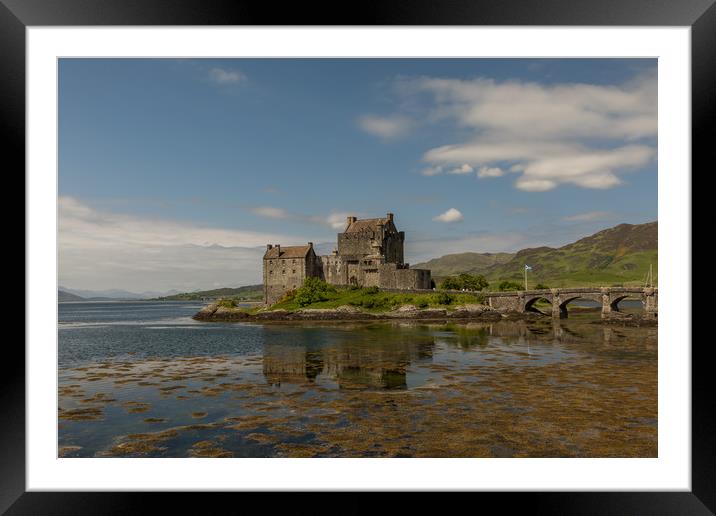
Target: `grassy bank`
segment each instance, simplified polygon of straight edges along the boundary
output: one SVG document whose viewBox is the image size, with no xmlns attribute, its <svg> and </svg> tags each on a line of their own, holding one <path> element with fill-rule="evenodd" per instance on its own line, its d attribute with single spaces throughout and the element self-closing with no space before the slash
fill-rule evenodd
<svg viewBox="0 0 716 516">
<path fill-rule="evenodd" d="M 419 308 L 449 308 L 466 304 L 481 304 L 485 299 L 478 293 L 456 293 L 437 292 L 420 294 L 387 292 L 381 291 L 374 287 L 362 288 L 336 288 L 321 282 L 308 282 L 303 287 L 288 293 L 270 309 L 280 309 L 292 311 L 309 308 L 318 308 L 329 309 L 347 305 L 362 309 L 371 312 L 380 312 L 392 310 L 405 305 L 413 305 Z"/>
</svg>

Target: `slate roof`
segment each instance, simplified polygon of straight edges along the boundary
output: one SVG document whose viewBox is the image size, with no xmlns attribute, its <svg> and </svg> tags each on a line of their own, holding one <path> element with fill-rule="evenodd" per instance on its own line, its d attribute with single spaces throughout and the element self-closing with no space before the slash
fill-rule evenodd
<svg viewBox="0 0 716 516">
<path fill-rule="evenodd" d="M 389 219 L 387 218 L 376 218 L 372 219 L 367 219 L 357 220 L 353 222 L 346 228 L 344 232 L 347 233 L 362 232 L 360 231 L 368 230 L 377 231 L 377 226 L 380 224 L 387 226 Z"/>
<path fill-rule="evenodd" d="M 266 251 L 264 258 L 267 259 L 278 259 L 305 258 L 312 247 L 308 245 L 280 247 L 280 255 L 278 247 L 274 247 Z"/>
</svg>

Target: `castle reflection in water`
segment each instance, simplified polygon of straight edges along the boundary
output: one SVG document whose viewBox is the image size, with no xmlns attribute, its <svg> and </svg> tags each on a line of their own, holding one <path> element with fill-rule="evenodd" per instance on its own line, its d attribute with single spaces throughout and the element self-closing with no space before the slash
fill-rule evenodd
<svg viewBox="0 0 716 516">
<path fill-rule="evenodd" d="M 297 342 L 295 332 L 288 332 L 287 328 L 264 326 L 263 376 L 270 385 L 314 383 L 318 378 L 335 383 L 339 389 L 405 389 L 410 387 L 408 371 L 410 365 L 432 363 L 436 345 L 467 350 L 498 344 L 514 346 L 526 346 L 540 344 L 550 346 L 563 343 L 587 343 L 591 351 L 596 348 L 608 349 L 612 343 L 623 339 L 622 330 L 598 326 L 564 327 L 557 319 L 545 324 L 535 325 L 522 322 L 491 324 L 379 324 L 361 327 L 359 331 L 351 331 L 351 325 L 306 328 Z"/>
<path fill-rule="evenodd" d="M 309 332 L 302 342 L 287 343 L 281 340 L 281 331 L 275 333 L 269 328 L 265 337 L 263 360 L 263 372 L 267 382 L 273 385 L 314 382 L 318 376 L 335 381 L 341 389 L 377 388 L 382 389 L 407 389 L 407 369 L 410 363 L 432 362 L 435 336 L 410 332 L 388 335 L 379 328 L 367 339 L 358 339 L 347 329 L 317 328 L 315 332 Z"/>
</svg>

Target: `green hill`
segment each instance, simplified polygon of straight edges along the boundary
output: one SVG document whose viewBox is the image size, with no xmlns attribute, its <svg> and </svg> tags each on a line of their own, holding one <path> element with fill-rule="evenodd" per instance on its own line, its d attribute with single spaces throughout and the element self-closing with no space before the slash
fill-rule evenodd
<svg viewBox="0 0 716 516">
<path fill-rule="evenodd" d="M 422 264 L 415 264 L 416 268 L 424 267 L 432 269 L 433 277 L 438 279 L 464 272 L 484 275 L 494 285 L 505 279 L 523 283 L 525 263 L 533 268 L 528 273 L 528 286 L 542 283 L 550 287 L 579 286 L 642 285 L 651 263 L 653 267 L 654 285 L 658 276 L 658 222 L 637 225 L 621 224 L 559 248 L 544 247 L 524 249 L 512 255 L 506 260 L 503 256 L 490 264 L 493 254 L 465 253 L 444 256 Z"/>
<path fill-rule="evenodd" d="M 263 285 L 249 285 L 235 288 L 222 288 L 210 290 L 191 292 L 156 298 L 156 300 L 200 300 L 224 298 L 231 298 L 239 300 L 259 300 L 263 299 Z"/>
<path fill-rule="evenodd" d="M 509 262 L 514 256 L 514 254 L 508 253 L 486 253 L 466 252 L 462 253 L 446 255 L 440 258 L 430 260 L 426 262 L 414 265 L 413 268 L 423 268 L 431 270 L 433 277 L 443 277 L 455 275 L 462 273 L 481 274 L 490 267 L 499 264 Z"/>
</svg>

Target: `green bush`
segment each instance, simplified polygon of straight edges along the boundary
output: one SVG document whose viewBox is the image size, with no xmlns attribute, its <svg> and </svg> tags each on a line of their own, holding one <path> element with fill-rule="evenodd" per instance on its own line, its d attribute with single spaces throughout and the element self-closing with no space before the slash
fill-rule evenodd
<svg viewBox="0 0 716 516">
<path fill-rule="evenodd" d="M 296 289 L 292 289 L 283 294 L 283 296 L 278 300 L 278 304 L 279 303 L 290 301 L 294 299 L 296 295 Z"/>
<path fill-rule="evenodd" d="M 453 302 L 453 297 L 449 294 L 445 292 L 440 292 L 436 294 L 433 297 L 435 304 L 442 305 L 449 305 Z"/>
<path fill-rule="evenodd" d="M 498 290 L 501 291 L 517 291 L 522 290 L 522 286 L 518 283 L 511 281 L 506 280 L 501 282 L 498 286 Z"/>
<path fill-rule="evenodd" d="M 312 277 L 305 280 L 303 286 L 297 289 L 293 300 L 300 306 L 303 307 L 318 302 L 327 300 L 329 298 L 329 294 L 336 292 L 336 289 L 321 279 Z"/>
<path fill-rule="evenodd" d="M 544 284 L 540 283 L 539 283 L 533 288 L 536 290 L 543 290 L 550 289 L 550 287 Z"/>
<path fill-rule="evenodd" d="M 430 305 L 429 304 L 427 300 L 428 299 L 422 298 L 416 302 L 416 306 L 419 308 L 426 308 Z"/>
<path fill-rule="evenodd" d="M 220 307 L 227 308 L 234 308 L 238 305 L 237 304 L 235 300 L 230 298 L 222 298 L 217 301 L 217 305 Z"/>
</svg>

